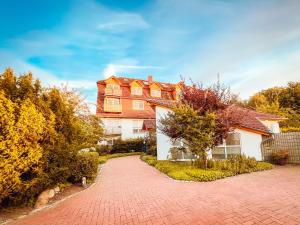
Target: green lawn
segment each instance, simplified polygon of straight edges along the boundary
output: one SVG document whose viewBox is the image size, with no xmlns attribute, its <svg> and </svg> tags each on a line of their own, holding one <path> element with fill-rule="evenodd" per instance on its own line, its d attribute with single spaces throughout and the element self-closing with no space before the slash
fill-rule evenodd
<svg viewBox="0 0 300 225">
<path fill-rule="evenodd" d="M 272 164 L 265 162 L 256 162 L 255 160 L 242 156 L 235 160 L 226 160 L 210 161 L 209 164 L 210 169 L 204 170 L 196 167 L 187 162 L 182 162 L 160 161 L 156 160 L 156 157 L 145 155 L 141 155 L 141 159 L 157 169 L 162 172 L 166 174 L 170 177 L 177 180 L 196 181 L 211 181 L 240 174 L 271 169 L 274 168 Z"/>
</svg>

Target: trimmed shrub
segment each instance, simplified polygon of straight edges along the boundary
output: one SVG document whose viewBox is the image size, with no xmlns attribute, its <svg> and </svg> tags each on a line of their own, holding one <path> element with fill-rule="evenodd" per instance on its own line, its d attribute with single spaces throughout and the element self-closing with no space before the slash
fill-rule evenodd
<svg viewBox="0 0 300 225">
<path fill-rule="evenodd" d="M 140 138 L 135 138 L 137 139 L 133 139 L 121 140 L 122 139 L 115 140 L 110 153 L 121 153 L 138 152 L 142 152 L 144 147 L 144 139 Z"/>
<path fill-rule="evenodd" d="M 82 178 L 86 177 L 88 182 L 91 182 L 96 178 L 98 169 L 98 164 L 99 164 L 98 160 L 99 156 L 98 153 L 94 152 L 85 152 L 83 153 L 78 153 L 77 157 L 76 158 L 76 163 L 72 171 L 72 173 L 69 179 L 70 182 L 76 183 L 81 182 Z"/>
</svg>

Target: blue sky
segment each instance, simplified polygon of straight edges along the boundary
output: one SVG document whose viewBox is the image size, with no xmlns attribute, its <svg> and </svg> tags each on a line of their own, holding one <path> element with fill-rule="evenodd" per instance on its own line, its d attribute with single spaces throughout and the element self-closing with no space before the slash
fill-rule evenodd
<svg viewBox="0 0 300 225">
<path fill-rule="evenodd" d="M 208 84 L 215 81 L 220 73 L 221 80 L 230 86 L 235 93 L 239 93 L 242 98 L 246 98 L 259 90 L 278 85 L 284 85 L 289 81 L 300 81 L 300 1 L 296 0 L 277 1 L 273 0 L 228 1 L 172 0 L 143 1 L 139 0 L 98 1 L 94 0 L 29 0 L 25 1 L 13 0 L 8 1 L 0 0 L 0 71 L 9 66 L 14 68 L 17 73 L 32 72 L 47 85 L 58 85 L 65 83 L 72 87 L 81 88 L 92 104 L 96 102 L 96 81 L 112 75 L 146 78 L 151 73 L 156 81 L 179 82 L 180 75 Z"/>
</svg>

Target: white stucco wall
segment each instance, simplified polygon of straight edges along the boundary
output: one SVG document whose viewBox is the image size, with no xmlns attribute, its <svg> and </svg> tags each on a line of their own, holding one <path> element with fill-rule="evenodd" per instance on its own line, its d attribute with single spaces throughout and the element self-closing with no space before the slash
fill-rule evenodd
<svg viewBox="0 0 300 225">
<path fill-rule="evenodd" d="M 279 123 L 278 121 L 264 120 L 260 120 L 260 122 L 264 124 L 272 133 L 280 133 L 280 128 Z"/>
<path fill-rule="evenodd" d="M 162 107 L 156 106 L 156 111 L 155 109 L 156 115 L 156 122 L 157 142 L 157 159 L 160 160 L 166 160 L 168 159 L 169 151 L 172 146 L 172 145 L 171 141 L 169 137 L 161 133 L 158 129 L 159 124 L 159 120 L 166 115 L 168 115 L 166 114 L 172 110 L 167 109 Z"/>
<path fill-rule="evenodd" d="M 256 160 L 260 161 L 262 160 L 261 145 L 262 139 L 262 135 L 244 130 L 236 129 L 235 131 L 240 133 L 241 135 L 241 153 L 246 155 L 247 156 L 256 158 Z"/>
<path fill-rule="evenodd" d="M 121 125 L 122 133 L 121 137 L 123 140 L 131 138 L 145 137 L 145 132 L 137 133 L 133 133 L 133 119 L 121 119 Z"/>
<path fill-rule="evenodd" d="M 146 134 L 146 132 L 134 133 L 133 130 L 133 120 L 135 119 L 127 119 L 109 118 L 102 118 L 102 122 L 105 129 L 107 128 L 108 130 L 113 131 L 111 130 L 116 131 L 120 133 L 123 140 L 127 139 L 132 138 L 144 137 Z"/>
</svg>

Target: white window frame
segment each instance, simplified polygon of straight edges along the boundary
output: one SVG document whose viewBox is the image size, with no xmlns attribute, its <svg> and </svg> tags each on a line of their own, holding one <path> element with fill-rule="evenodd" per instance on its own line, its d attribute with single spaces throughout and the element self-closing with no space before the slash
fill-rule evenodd
<svg viewBox="0 0 300 225">
<path fill-rule="evenodd" d="M 144 120 L 138 119 L 136 119 L 132 121 L 133 127 L 133 133 L 143 133 L 143 124 Z"/>
<path fill-rule="evenodd" d="M 151 93 L 150 93 L 152 97 L 161 97 L 161 90 L 153 89 L 151 89 Z"/>
<path fill-rule="evenodd" d="M 143 91 L 142 87 L 132 87 L 131 90 L 131 94 L 133 95 L 137 95 L 141 96 Z"/>
<path fill-rule="evenodd" d="M 107 84 L 106 87 L 107 89 L 114 90 L 120 90 L 120 85 L 116 84 Z"/>
<path fill-rule="evenodd" d="M 133 107 L 133 109 L 136 110 L 144 110 L 144 101 L 140 100 L 134 100 L 132 101 Z"/>
<path fill-rule="evenodd" d="M 121 104 L 121 102 L 119 98 L 106 98 L 105 100 L 107 105 L 116 106 L 122 105 Z M 111 100 L 110 104 L 109 101 L 109 100 Z"/>
<path fill-rule="evenodd" d="M 221 147 L 219 148 L 224 148 L 224 152 L 225 158 L 226 159 L 228 158 L 227 149 L 228 148 L 235 147 L 239 147 L 241 152 L 242 146 L 241 133 L 237 132 L 229 132 L 229 134 L 235 133 L 239 135 L 239 143 L 240 141 L 239 145 L 227 145 L 226 140 L 227 139 L 223 139 L 223 141 L 221 145 L 216 146 L 216 148 Z M 211 152 L 213 156 L 213 148 L 211 151 Z"/>
</svg>

